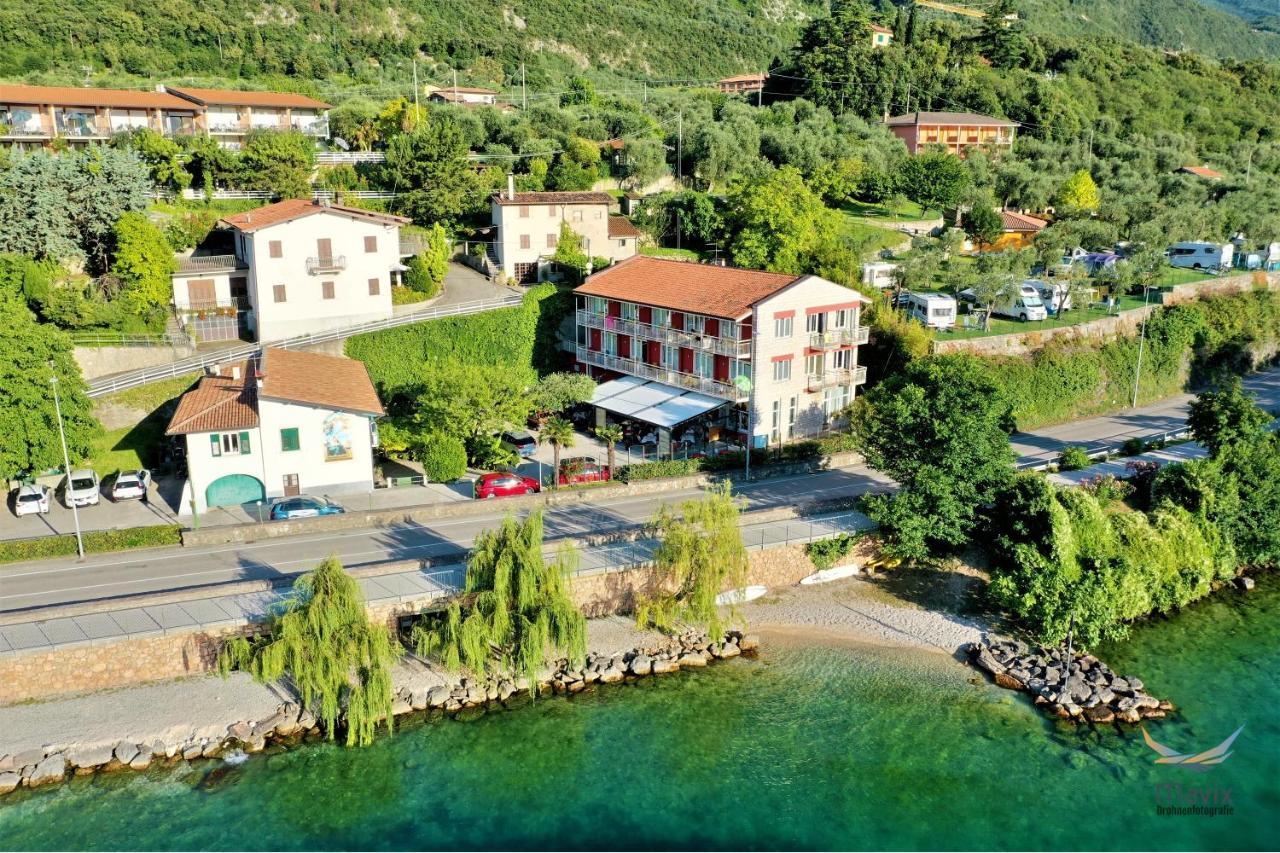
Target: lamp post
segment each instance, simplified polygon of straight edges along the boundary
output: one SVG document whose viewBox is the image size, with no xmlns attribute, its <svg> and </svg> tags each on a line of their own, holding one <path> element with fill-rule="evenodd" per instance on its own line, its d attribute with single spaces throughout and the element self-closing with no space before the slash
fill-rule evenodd
<svg viewBox="0 0 1280 853">
<path fill-rule="evenodd" d="M 66 485 L 64 493 L 72 510 L 77 545 L 78 559 L 83 562 L 85 556 L 82 534 L 78 518 L 78 510 L 74 500 L 70 497 L 71 487 L 69 458 L 60 406 L 60 398 L 58 392 L 58 379 L 53 360 L 49 360 L 49 365 L 51 372 L 50 382 L 52 386 L 62 452 L 64 459 L 64 469 L 66 473 Z"/>
<path fill-rule="evenodd" d="M 1144 315 L 1141 328 L 1139 350 L 1136 364 L 1134 385 L 1131 404 L 1131 408 L 1136 408 L 1138 399 L 1140 375 L 1141 371 L 1145 340 L 1145 331 L 1149 314 L 1149 310 Z M 1148 299 L 1149 293 L 1152 288 L 1150 285 L 1144 284 L 1144 312 L 1148 307 Z"/>
</svg>

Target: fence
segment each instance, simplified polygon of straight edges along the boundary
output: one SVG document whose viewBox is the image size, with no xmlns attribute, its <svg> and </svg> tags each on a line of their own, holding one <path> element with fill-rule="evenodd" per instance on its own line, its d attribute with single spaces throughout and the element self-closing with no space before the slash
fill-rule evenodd
<svg viewBox="0 0 1280 853">
<path fill-rule="evenodd" d="M 326 151 L 316 153 L 316 165 L 327 165 L 373 163 L 385 162 L 385 153 L 380 151 Z"/>
<path fill-rule="evenodd" d="M 106 331 L 102 332 L 85 331 L 69 333 L 74 345 L 79 346 L 125 346 L 148 347 L 193 347 L 195 342 L 188 335 L 168 333 L 156 335 L 133 335 Z"/>
<path fill-rule="evenodd" d="M 264 343 L 274 348 L 292 349 L 345 339 L 355 335 L 398 327 L 441 317 L 471 314 L 521 304 L 523 295 L 514 295 L 488 300 L 476 300 L 448 306 L 403 314 L 387 318 L 293 337 Z M 255 357 L 261 352 L 263 344 L 256 343 L 238 347 L 226 348 L 161 365 L 104 377 L 89 384 L 88 396 L 95 397 L 202 370 L 213 365 Z"/>
</svg>

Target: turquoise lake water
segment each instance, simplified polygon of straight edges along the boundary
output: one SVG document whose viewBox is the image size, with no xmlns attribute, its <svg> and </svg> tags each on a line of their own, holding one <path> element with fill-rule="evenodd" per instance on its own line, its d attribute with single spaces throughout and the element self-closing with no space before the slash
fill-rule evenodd
<svg viewBox="0 0 1280 853">
<path fill-rule="evenodd" d="M 1228 591 L 1175 617 L 1144 624 L 1125 645 L 1100 651 L 1116 670 L 1142 676 L 1151 691 L 1180 705 L 1176 717 L 1150 725 L 1154 738 L 1188 753 L 1208 749 L 1245 724 L 1230 760 L 1205 774 L 1155 764 L 1138 731 L 1072 729 L 1045 718 L 1022 697 L 995 687 L 947 657 L 770 639 L 759 658 L 562 698 L 464 723 L 445 719 L 406 728 L 362 751 L 324 745 L 253 758 L 210 787 L 201 784 L 215 762 L 76 780 L 58 789 L 19 793 L 0 803 L 0 849 L 600 848 L 1253 849 L 1275 848 L 1280 830 L 1280 582 L 1269 576 L 1249 595 Z M 1156 815 L 1156 784 L 1229 790 L 1235 814 L 1206 817 Z"/>
</svg>

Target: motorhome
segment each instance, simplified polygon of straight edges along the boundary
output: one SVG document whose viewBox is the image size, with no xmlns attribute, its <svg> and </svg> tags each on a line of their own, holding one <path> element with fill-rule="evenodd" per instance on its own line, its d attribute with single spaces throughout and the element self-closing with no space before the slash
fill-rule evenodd
<svg viewBox="0 0 1280 853">
<path fill-rule="evenodd" d="M 910 317 L 921 322 L 928 327 L 940 329 L 949 329 L 955 326 L 957 311 L 957 303 L 953 297 L 935 292 L 913 292 L 906 295 L 906 307 Z"/>
<path fill-rule="evenodd" d="M 1044 303 L 1046 311 L 1049 315 L 1055 315 L 1060 312 L 1070 310 L 1074 307 L 1069 283 L 1061 280 L 1055 281 L 1047 281 L 1036 279 L 1024 280 L 1023 285 L 1033 287 Z"/>
<path fill-rule="evenodd" d="M 895 286 L 893 274 L 899 265 L 894 263 L 884 262 L 871 262 L 863 265 L 862 272 L 862 283 L 876 288 L 880 290 L 888 290 Z"/>
<path fill-rule="evenodd" d="M 1024 282 L 1020 287 L 1017 295 L 1002 303 L 996 304 L 993 308 L 992 314 L 1019 319 L 1023 321 L 1041 321 L 1047 319 L 1047 313 L 1044 301 L 1035 286 Z"/>
<path fill-rule="evenodd" d="M 1232 266 L 1234 247 L 1231 243 L 1223 244 L 1200 242 L 1179 242 L 1170 247 L 1166 252 L 1170 265 L 1178 268 L 1213 270 L 1227 269 Z"/>
</svg>

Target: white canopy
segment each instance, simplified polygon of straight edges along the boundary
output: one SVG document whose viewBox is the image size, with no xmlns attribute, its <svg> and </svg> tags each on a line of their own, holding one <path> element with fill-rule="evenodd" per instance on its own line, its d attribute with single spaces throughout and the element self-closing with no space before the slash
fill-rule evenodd
<svg viewBox="0 0 1280 853">
<path fill-rule="evenodd" d="M 598 386 L 590 403 L 613 413 L 665 428 L 672 428 L 699 415 L 726 404 L 725 400 L 633 376 L 624 376 Z"/>
</svg>

